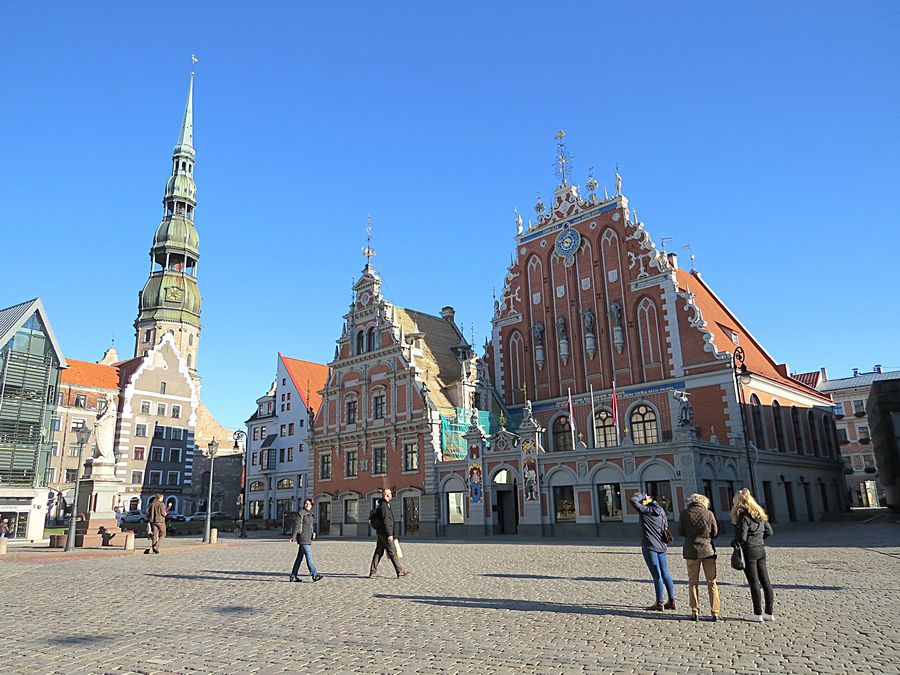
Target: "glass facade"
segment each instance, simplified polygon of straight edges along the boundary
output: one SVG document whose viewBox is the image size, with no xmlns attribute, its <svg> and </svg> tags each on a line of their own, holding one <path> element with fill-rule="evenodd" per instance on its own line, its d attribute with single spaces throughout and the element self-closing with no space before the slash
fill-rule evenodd
<svg viewBox="0 0 900 675">
<path fill-rule="evenodd" d="M 50 427 L 55 408 L 59 374 L 59 360 L 46 329 L 35 312 L 6 343 L 0 346 L 0 474 L 4 484 L 10 486 L 37 487 L 41 485 L 45 475 L 50 451 L 52 434 Z"/>
</svg>

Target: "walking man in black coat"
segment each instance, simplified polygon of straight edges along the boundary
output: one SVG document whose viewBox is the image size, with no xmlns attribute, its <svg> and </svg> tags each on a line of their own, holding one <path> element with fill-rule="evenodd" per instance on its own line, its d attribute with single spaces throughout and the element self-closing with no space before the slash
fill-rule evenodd
<svg viewBox="0 0 900 675">
<path fill-rule="evenodd" d="M 370 519 L 370 524 L 376 530 L 377 542 L 371 563 L 369 574 L 369 578 L 377 576 L 377 569 L 382 557 L 386 553 L 394 568 L 398 578 L 408 574 L 408 569 L 401 567 L 397 558 L 394 546 L 394 518 L 392 509 L 390 505 L 393 496 L 391 489 L 384 489 L 380 500 Z"/>
</svg>

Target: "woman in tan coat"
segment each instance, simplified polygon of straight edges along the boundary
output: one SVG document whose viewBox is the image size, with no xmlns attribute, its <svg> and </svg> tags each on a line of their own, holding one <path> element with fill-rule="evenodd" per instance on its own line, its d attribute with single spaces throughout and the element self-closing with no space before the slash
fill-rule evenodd
<svg viewBox="0 0 900 675">
<path fill-rule="evenodd" d="M 710 500 L 702 494 L 691 494 L 687 507 L 681 514 L 679 522 L 679 533 L 685 540 L 683 546 L 683 556 L 686 560 L 689 583 L 689 598 L 693 621 L 699 621 L 699 574 L 702 567 L 708 588 L 712 621 L 720 621 L 720 601 L 716 578 L 716 549 L 712 540 L 718 535 L 718 527 L 714 514 L 709 510 Z"/>
</svg>

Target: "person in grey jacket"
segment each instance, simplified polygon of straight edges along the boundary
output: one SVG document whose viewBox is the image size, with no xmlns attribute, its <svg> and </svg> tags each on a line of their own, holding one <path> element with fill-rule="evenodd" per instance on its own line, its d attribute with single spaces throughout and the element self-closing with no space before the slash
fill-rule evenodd
<svg viewBox="0 0 900 675">
<path fill-rule="evenodd" d="M 774 610 L 774 591 L 768 575 L 765 545 L 764 540 L 772 535 L 773 531 L 766 512 L 756 501 L 748 489 L 744 488 L 734 498 L 730 517 L 736 528 L 733 545 L 740 545 L 745 566 L 744 570 L 750 589 L 753 606 L 753 614 L 745 618 L 752 622 L 775 621 Z M 764 608 L 761 602 L 761 590 L 765 601 Z"/>
<path fill-rule="evenodd" d="M 393 566 L 398 579 L 410 573 L 407 568 L 402 567 L 397 557 L 394 542 L 394 516 L 390 503 L 393 497 L 392 489 L 384 489 L 370 524 L 375 531 L 377 539 L 376 547 L 371 562 L 368 577 L 373 578 L 378 576 L 377 569 L 382 557 L 386 554 Z"/>
<path fill-rule="evenodd" d="M 642 533 L 641 546 L 644 560 L 652 576 L 656 597 L 655 605 L 645 608 L 650 611 L 661 611 L 665 609 L 676 609 L 676 605 L 674 583 L 667 566 L 667 544 L 665 537 L 668 521 L 666 510 L 651 496 L 644 494 L 638 494 L 630 499 L 630 503 L 639 514 Z M 664 603 L 664 591 L 668 596 L 668 601 Z"/>
<path fill-rule="evenodd" d="M 308 498 L 304 501 L 303 508 L 295 520 L 291 535 L 291 541 L 296 541 L 298 545 L 298 552 L 289 578 L 290 582 L 301 582 L 298 573 L 304 557 L 313 582 L 317 582 L 324 577 L 318 573 L 312 558 L 312 543 L 316 535 L 316 526 L 313 511 L 313 500 Z"/>
<path fill-rule="evenodd" d="M 699 574 L 702 567 L 707 583 L 709 595 L 712 621 L 720 621 L 720 599 L 717 585 L 716 550 L 713 540 L 718 534 L 718 526 L 714 514 L 709 510 L 710 502 L 706 496 L 699 494 L 693 494 L 689 497 L 687 508 L 681 513 L 679 521 L 679 534 L 685 538 L 683 546 L 683 556 L 686 560 L 688 575 L 689 599 L 693 621 L 699 621 Z"/>
</svg>

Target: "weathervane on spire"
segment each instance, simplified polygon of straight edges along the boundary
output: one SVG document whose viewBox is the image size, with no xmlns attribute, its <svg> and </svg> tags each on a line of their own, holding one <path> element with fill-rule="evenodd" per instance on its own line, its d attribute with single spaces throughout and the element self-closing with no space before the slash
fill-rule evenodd
<svg viewBox="0 0 900 675">
<path fill-rule="evenodd" d="M 589 167 L 588 178 L 586 185 L 586 187 L 591 194 L 595 193 L 599 187 L 599 183 L 595 178 L 593 174 L 593 167 Z"/>
<path fill-rule="evenodd" d="M 197 63 L 198 63 L 199 59 L 198 58 L 195 54 L 192 54 L 191 57 L 192 66 Z M 192 78 L 195 74 L 195 73 L 192 69 L 191 74 Z"/>
<path fill-rule="evenodd" d="M 367 240 L 366 238 L 367 245 L 362 250 L 366 258 L 366 262 L 367 268 L 370 264 L 372 259 L 376 254 L 371 245 L 372 223 L 370 214 L 368 217 L 366 230 L 367 234 Z"/>
<path fill-rule="evenodd" d="M 561 182 L 561 186 L 565 186 L 569 184 L 571 180 L 571 169 L 572 157 L 568 150 L 566 145 L 563 140 L 565 136 L 565 132 L 561 129 L 555 136 L 557 141 L 556 162 L 556 173 Z"/>
</svg>

